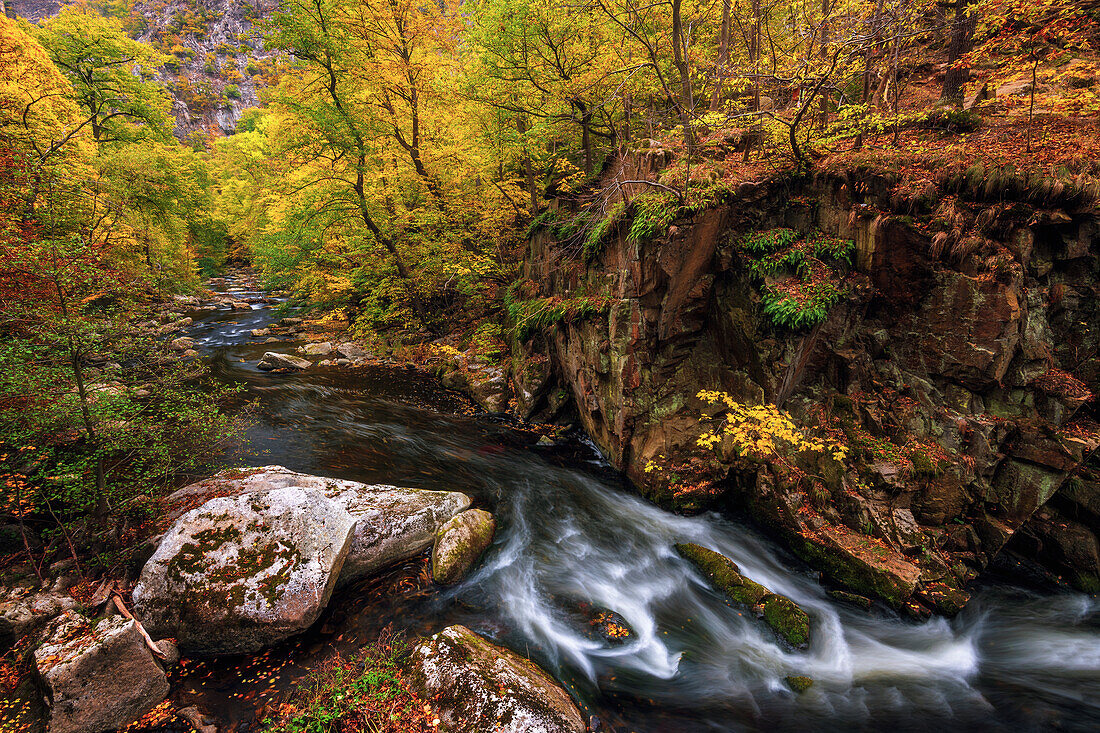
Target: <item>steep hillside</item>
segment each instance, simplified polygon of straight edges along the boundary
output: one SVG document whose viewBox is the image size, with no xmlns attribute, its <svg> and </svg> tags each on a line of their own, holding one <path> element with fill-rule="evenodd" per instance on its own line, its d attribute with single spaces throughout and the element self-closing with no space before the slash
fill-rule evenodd
<svg viewBox="0 0 1100 733">
<path fill-rule="evenodd" d="M 259 104 L 258 92 L 271 81 L 279 58 L 265 50 L 254 23 L 272 12 L 277 3 L 266 0 L 251 2 L 238 0 L 136 0 L 126 15 L 124 23 L 129 35 L 151 45 L 169 57 L 160 77 L 174 97 L 173 112 L 177 120 L 176 135 L 182 141 L 193 135 L 203 137 L 209 133 L 227 134 L 234 131 L 244 109 Z M 55 15 L 68 3 L 51 0 L 8 0 L 7 12 L 34 22 Z"/>
</svg>

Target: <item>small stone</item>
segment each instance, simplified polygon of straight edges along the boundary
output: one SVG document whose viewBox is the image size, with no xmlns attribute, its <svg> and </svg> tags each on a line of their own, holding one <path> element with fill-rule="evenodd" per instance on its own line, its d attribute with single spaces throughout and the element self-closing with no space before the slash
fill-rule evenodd
<svg viewBox="0 0 1100 733">
<path fill-rule="evenodd" d="M 249 334 L 253 337 L 264 337 L 269 336 L 271 332 L 269 328 L 262 328 L 258 329 L 252 329 Z"/>
</svg>

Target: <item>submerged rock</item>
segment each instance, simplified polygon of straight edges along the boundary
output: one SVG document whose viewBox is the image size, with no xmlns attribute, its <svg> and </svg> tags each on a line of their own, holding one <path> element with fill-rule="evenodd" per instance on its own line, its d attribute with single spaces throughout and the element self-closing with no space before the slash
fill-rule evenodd
<svg viewBox="0 0 1100 733">
<path fill-rule="evenodd" d="M 441 584 L 453 584 L 464 578 L 491 543 L 496 529 L 496 522 L 491 513 L 478 509 L 471 509 L 462 512 L 449 520 L 441 527 L 436 537 L 432 553 L 432 569 L 435 582 Z"/>
<path fill-rule="evenodd" d="M 308 360 L 281 353 L 273 352 L 265 352 L 258 364 L 258 368 L 264 370 L 286 369 L 297 370 L 305 369 L 313 365 Z"/>
<path fill-rule="evenodd" d="M 46 639 L 33 654 L 38 672 L 48 689 L 50 705 L 49 733 L 101 733 L 122 728 L 138 718 L 164 700 L 170 690 L 166 675 L 149 650 L 132 619 L 113 617 L 94 624 L 70 610 L 53 624 Z"/>
<path fill-rule="evenodd" d="M 152 634 L 177 638 L 182 649 L 193 654 L 222 654 L 251 652 L 303 630 L 316 620 L 328 601 L 352 543 L 356 521 L 343 507 L 315 489 L 289 487 L 214 499 L 180 516 L 143 569 L 133 595 L 136 614 Z"/>
<path fill-rule="evenodd" d="M 739 568 L 733 561 L 721 554 L 693 543 L 682 543 L 675 546 L 678 553 L 698 568 L 715 588 L 723 592 L 734 601 L 751 606 L 763 605 L 763 619 L 775 632 L 792 646 L 801 647 L 808 645 L 810 637 L 809 617 L 796 603 L 784 596 L 773 593 L 763 586 L 741 575 Z"/>
<path fill-rule="evenodd" d="M 584 733 L 587 729 L 584 719 L 567 693 L 545 672 L 531 661 L 509 650 L 493 644 L 463 626 L 451 626 L 421 643 L 413 652 L 410 659 L 412 685 L 425 700 L 430 700 L 442 724 L 441 729 L 453 733 L 465 733 L 471 731 L 493 731 L 497 733 Z"/>
</svg>

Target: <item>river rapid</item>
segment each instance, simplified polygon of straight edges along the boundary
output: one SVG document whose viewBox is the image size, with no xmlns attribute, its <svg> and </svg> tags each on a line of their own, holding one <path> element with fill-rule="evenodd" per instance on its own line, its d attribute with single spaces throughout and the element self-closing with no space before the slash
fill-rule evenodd
<svg viewBox="0 0 1100 733">
<path fill-rule="evenodd" d="M 255 367 L 264 350 L 290 352 L 301 342 L 262 344 L 248 333 L 276 320 L 270 307 L 256 305 L 252 311 L 200 312 L 189 332 L 218 380 L 245 385 L 243 395 L 258 404 L 247 444 L 225 460 L 238 465 L 276 464 L 319 475 L 468 493 L 498 517 L 497 536 L 478 569 L 457 587 L 432 589 L 418 560 L 335 595 L 323 619 L 309 633 L 255 657 L 188 664 L 174 679 L 174 701 L 212 711 L 232 731 L 254 730 L 256 709 L 334 651 L 349 652 L 389 624 L 416 637 L 459 622 L 539 662 L 570 690 L 598 730 L 640 732 L 787 730 L 1100 730 L 1100 602 L 1093 596 L 1012 586 L 1002 576 L 978 579 L 971 604 L 956 618 L 913 622 L 878 604 L 869 612 L 833 601 L 818 582 L 817 574 L 743 520 L 711 513 L 685 518 L 662 510 L 633 494 L 593 447 L 580 439 L 558 448 L 536 448 L 534 434 L 500 420 L 471 414 L 465 402 L 423 375 L 400 367 L 314 368 L 291 374 L 268 374 Z M 798 602 L 812 617 L 812 642 L 807 650 L 790 650 L 752 612 L 727 604 L 672 547 L 685 540 L 715 549 L 733 559 L 747 576 Z M 615 645 L 587 633 L 574 611 L 580 602 L 620 613 L 635 635 Z M 783 682 L 786 675 L 808 675 L 816 682 L 798 695 Z"/>
</svg>

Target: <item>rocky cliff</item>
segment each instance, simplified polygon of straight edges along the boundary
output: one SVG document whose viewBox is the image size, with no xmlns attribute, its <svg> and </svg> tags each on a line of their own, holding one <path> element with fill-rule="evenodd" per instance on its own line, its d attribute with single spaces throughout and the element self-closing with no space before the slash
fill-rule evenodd
<svg viewBox="0 0 1100 733">
<path fill-rule="evenodd" d="M 1094 194 L 1062 182 L 1018 179 L 1005 171 L 966 170 L 910 191 L 891 175 L 849 170 L 761 184 L 747 183 L 653 237 L 631 236 L 628 224 L 614 225 L 585 265 L 574 237 L 542 229 L 531 237 L 521 282 L 514 295 L 553 311 L 517 333 L 512 376 L 521 413 L 546 417 L 572 403 L 583 426 L 647 496 L 686 510 L 735 504 L 745 507 L 837 585 L 882 598 L 917 615 L 954 612 L 967 601 L 965 587 L 1010 541 L 1082 589 L 1100 589 L 1096 534 L 1100 527 L 1100 470 L 1088 462 L 1099 442 L 1092 397 L 1100 388 L 1098 289 L 1100 282 L 1100 236 Z M 767 452 L 722 427 L 753 406 L 771 404 L 776 425 L 789 417 L 799 434 L 835 450 Z M 779 266 L 797 261 L 800 287 L 833 294 L 818 324 L 786 327 L 768 296 L 787 288 Z M 835 262 L 827 265 L 822 244 L 761 254 L 753 242 L 830 241 Z"/>
<path fill-rule="evenodd" d="M 244 110 L 259 105 L 258 91 L 273 80 L 279 56 L 265 50 L 255 24 L 271 15 L 278 3 L 265 0 L 135 0 L 123 21 L 127 34 L 165 53 L 168 59 L 159 76 L 172 95 L 177 137 L 185 141 L 190 135 L 229 134 L 234 131 Z M 6 0 L 5 12 L 34 22 L 56 15 L 70 0 Z"/>
</svg>

